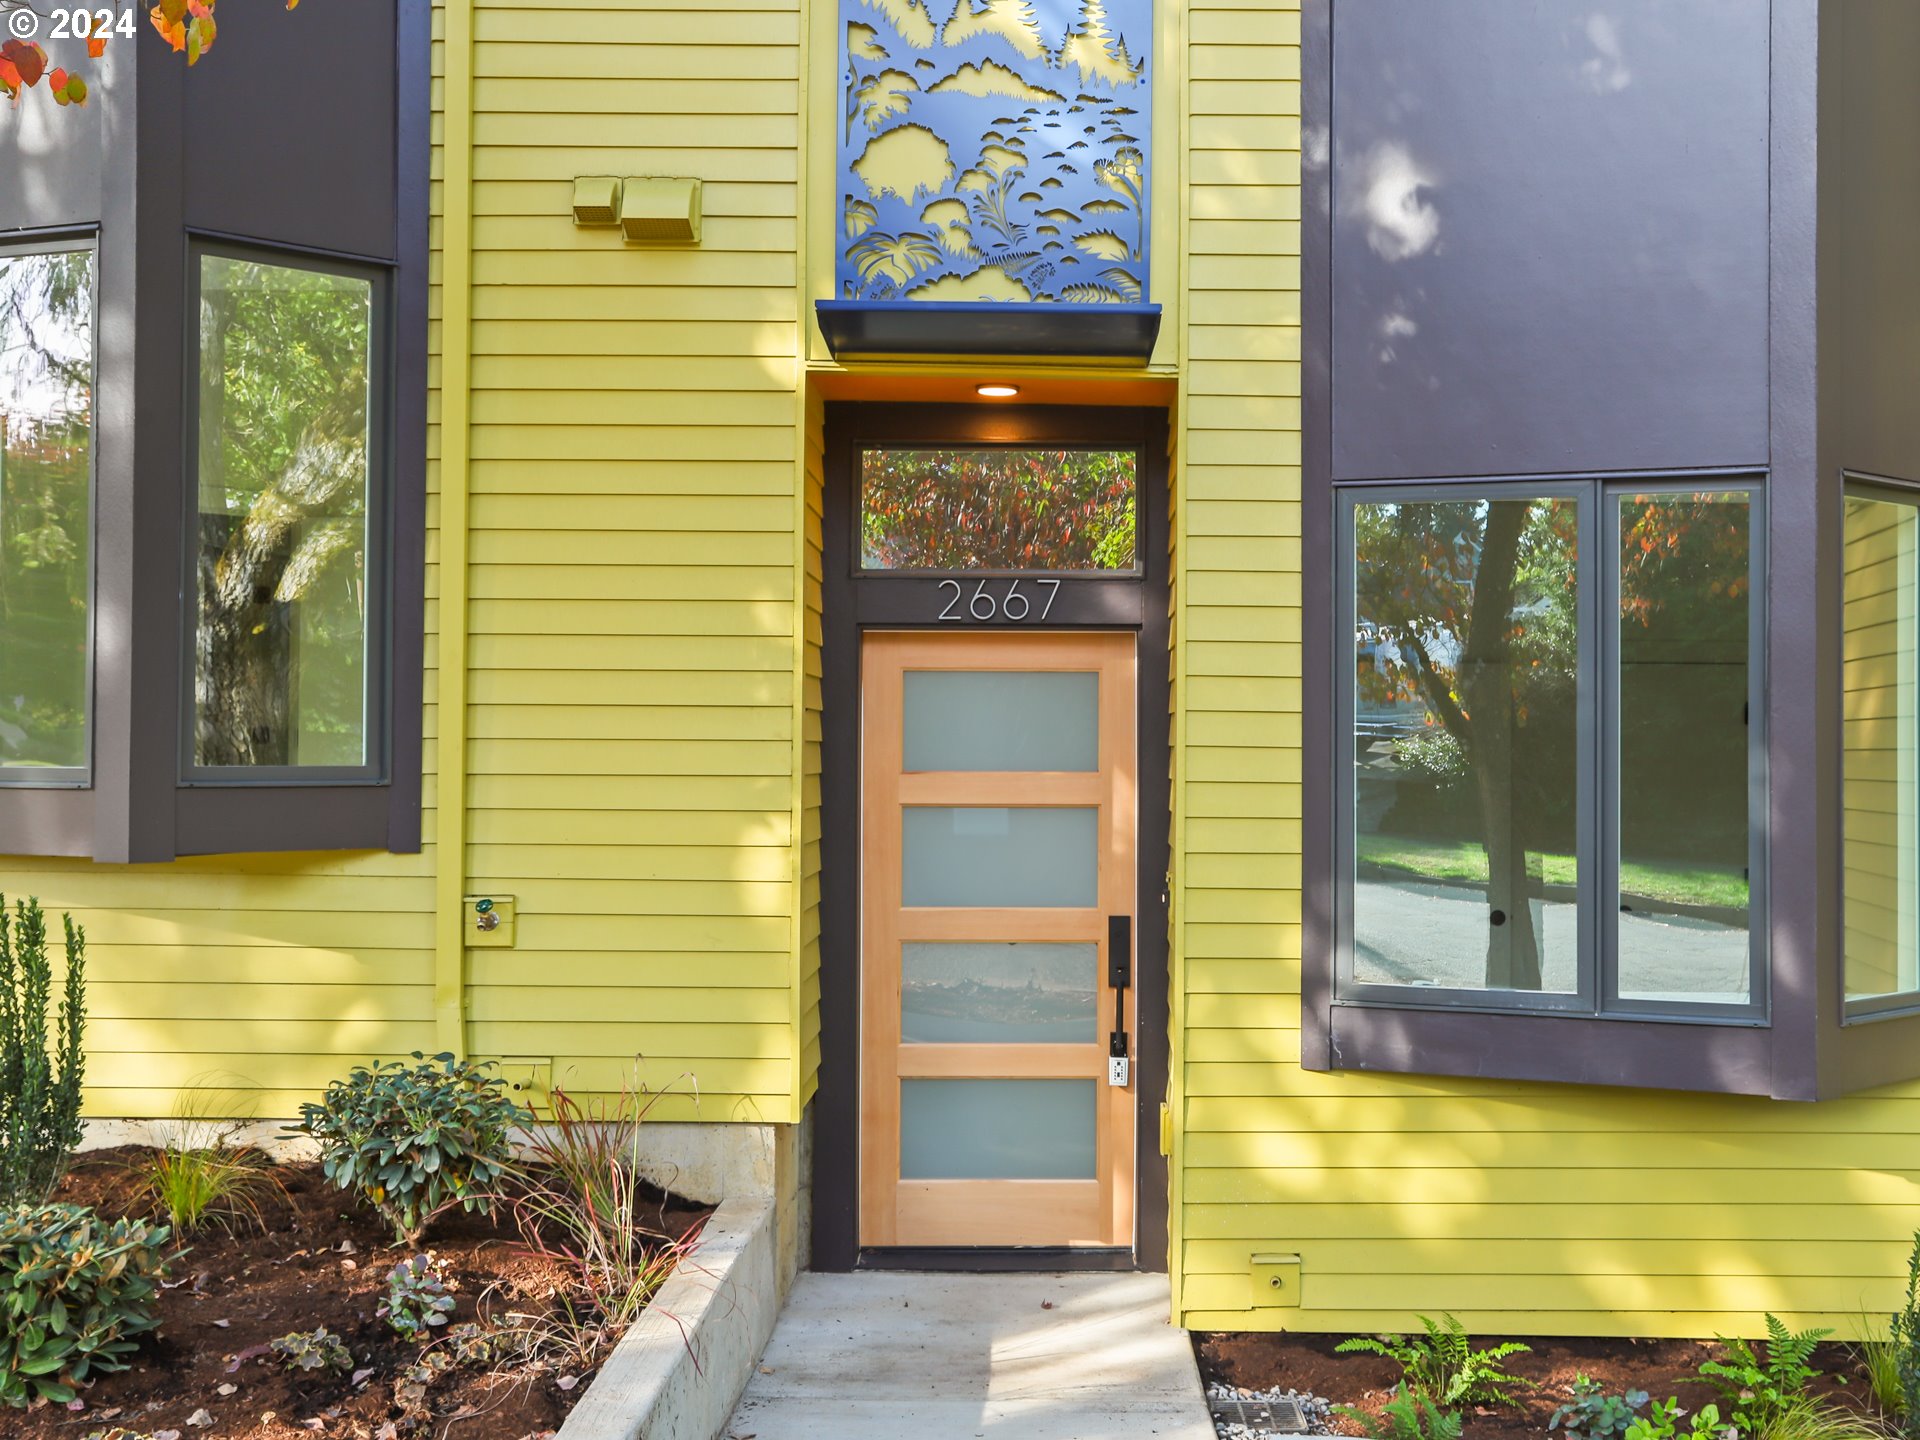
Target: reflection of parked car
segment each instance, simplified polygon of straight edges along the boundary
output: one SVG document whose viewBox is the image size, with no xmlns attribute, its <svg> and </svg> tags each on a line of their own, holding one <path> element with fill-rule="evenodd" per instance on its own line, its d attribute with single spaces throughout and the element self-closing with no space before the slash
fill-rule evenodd
<svg viewBox="0 0 1920 1440">
<path fill-rule="evenodd" d="M 1404 665 L 1397 643 L 1385 637 L 1379 626 L 1363 619 L 1356 624 L 1357 665 L 1354 718 L 1356 823 L 1361 833 L 1377 831 L 1397 803 L 1400 776 L 1396 755 L 1399 740 L 1422 729 L 1427 724 L 1424 705 L 1407 698 L 1386 699 L 1382 696 L 1404 696 L 1409 687 L 1397 673 Z M 1368 684 L 1370 676 L 1380 683 Z"/>
</svg>

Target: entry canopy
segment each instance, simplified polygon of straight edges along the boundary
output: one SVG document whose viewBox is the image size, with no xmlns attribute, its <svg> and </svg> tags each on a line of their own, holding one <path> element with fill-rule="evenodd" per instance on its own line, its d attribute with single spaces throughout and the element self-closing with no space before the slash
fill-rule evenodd
<svg viewBox="0 0 1920 1440">
<path fill-rule="evenodd" d="M 835 298 L 818 303 L 820 326 L 836 359 L 948 355 L 1061 358 L 1145 364 L 1158 333 L 1159 307 L 1146 301 L 1149 287 L 1152 0 L 840 0 L 842 75 Z"/>
</svg>

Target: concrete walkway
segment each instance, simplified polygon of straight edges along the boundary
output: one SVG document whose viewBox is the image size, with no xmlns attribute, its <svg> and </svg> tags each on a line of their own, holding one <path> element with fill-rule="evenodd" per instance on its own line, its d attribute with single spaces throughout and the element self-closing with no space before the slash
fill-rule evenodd
<svg viewBox="0 0 1920 1440">
<path fill-rule="evenodd" d="M 1168 1324 L 1169 1292 L 1165 1275 L 1033 1275 L 819 1274 L 801 1275 L 725 1435 L 737 1440 L 1012 1440 L 1215 1440 L 1188 1337 Z"/>
</svg>

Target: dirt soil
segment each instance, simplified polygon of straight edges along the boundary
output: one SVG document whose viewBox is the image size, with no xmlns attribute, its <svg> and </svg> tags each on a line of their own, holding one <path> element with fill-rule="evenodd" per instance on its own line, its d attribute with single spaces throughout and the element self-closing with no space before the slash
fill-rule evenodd
<svg viewBox="0 0 1920 1440">
<path fill-rule="evenodd" d="M 1554 1410 L 1567 1399 L 1568 1385 L 1581 1373 L 1601 1382 L 1609 1394 L 1643 1388 L 1654 1399 L 1677 1397 L 1688 1412 L 1719 1399 L 1713 1390 L 1697 1383 L 1697 1366 L 1705 1360 L 1724 1358 L 1724 1348 L 1715 1342 L 1549 1337 L 1474 1337 L 1477 1349 L 1515 1338 L 1531 1346 L 1531 1353 L 1511 1356 L 1503 1367 L 1532 1384 L 1516 1391 L 1517 1409 L 1478 1409 L 1467 1416 L 1468 1440 L 1498 1440 L 1545 1435 Z M 1204 1379 L 1249 1389 L 1292 1389 L 1377 1413 L 1389 1398 L 1400 1369 L 1392 1361 L 1364 1354 L 1336 1355 L 1334 1347 L 1345 1337 L 1275 1333 L 1195 1333 L 1194 1344 Z M 1814 1364 L 1826 1377 L 1815 1382 L 1817 1393 L 1843 1406 L 1870 1414 L 1873 1402 L 1860 1367 L 1847 1346 L 1830 1342 L 1820 1346 Z M 1336 1418 L 1335 1429 L 1354 1435 L 1363 1433 L 1358 1425 Z"/>
<path fill-rule="evenodd" d="M 100 1432 L 110 1440 L 174 1431 L 186 1440 L 312 1440 L 316 1435 L 358 1440 L 514 1440 L 551 1433 L 587 1388 L 595 1369 L 537 1366 L 491 1375 L 486 1366 L 453 1369 L 436 1378 L 428 1391 L 433 1423 L 409 1429 L 394 1401 L 394 1382 L 416 1361 L 422 1346 L 401 1340 L 376 1313 L 389 1270 L 410 1251 L 393 1247 L 389 1230 L 374 1212 L 325 1182 L 316 1163 L 287 1163 L 273 1167 L 286 1190 L 262 1203 L 265 1232 L 237 1223 L 231 1236 L 209 1226 L 191 1233 L 160 1302 L 161 1328 L 146 1337 L 129 1370 L 100 1377 L 81 1393 L 79 1409 L 42 1405 L 24 1412 L 0 1410 L 0 1433 L 12 1440 L 81 1440 Z M 446 1261 L 456 1279 L 454 1325 L 508 1309 L 543 1314 L 553 1310 L 558 1268 L 527 1249 L 504 1206 L 496 1219 L 454 1211 L 435 1220 L 422 1244 Z M 81 1156 L 54 1198 L 94 1205 L 105 1215 L 142 1214 L 133 1168 L 151 1151 L 127 1147 Z M 322 1325 L 339 1335 L 355 1361 L 351 1374 L 295 1377 L 264 1351 L 269 1340 Z M 649 1194 L 648 1220 L 669 1236 L 683 1235 L 710 1211 L 657 1192 Z"/>
</svg>

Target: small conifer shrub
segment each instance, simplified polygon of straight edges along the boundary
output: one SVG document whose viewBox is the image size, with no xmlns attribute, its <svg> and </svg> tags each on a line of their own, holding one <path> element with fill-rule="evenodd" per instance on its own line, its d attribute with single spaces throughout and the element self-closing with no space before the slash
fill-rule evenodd
<svg viewBox="0 0 1920 1440">
<path fill-rule="evenodd" d="M 52 1192 L 82 1134 L 80 1111 L 84 1066 L 83 1038 L 85 1022 L 84 930 L 64 916 L 66 973 L 57 1016 L 52 1017 L 53 967 L 48 952 L 45 919 L 36 898 L 18 901 L 10 915 L 0 894 L 0 1205 L 43 1202 Z"/>
</svg>

